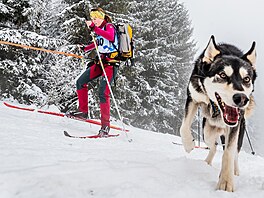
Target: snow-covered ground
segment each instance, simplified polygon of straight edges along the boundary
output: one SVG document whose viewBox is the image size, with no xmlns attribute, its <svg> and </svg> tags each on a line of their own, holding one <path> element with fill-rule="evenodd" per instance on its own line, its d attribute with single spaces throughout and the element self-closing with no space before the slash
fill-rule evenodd
<svg viewBox="0 0 264 198">
<path fill-rule="evenodd" d="M 196 149 L 187 155 L 182 147 L 171 142 L 180 142 L 180 138 L 172 135 L 156 133 L 135 128 L 129 127 L 130 131 L 127 135 L 134 140 L 130 144 L 123 132 L 118 138 L 98 139 L 73 139 L 63 136 L 63 130 L 67 130 L 74 135 L 83 135 L 96 134 L 100 127 L 90 124 L 65 118 L 42 114 L 35 112 L 29 112 L 17 110 L 6 107 L 0 101 L 0 198 L 7 198 L 17 197 L 22 198 L 80 198 L 84 197 L 109 198 L 158 198 L 187 197 L 218 198 L 222 197 L 227 198 L 231 197 L 244 198 L 252 197 L 257 198 L 264 198 L 264 159 L 259 156 L 253 156 L 243 151 L 239 154 L 240 176 L 235 178 L 236 191 L 232 193 L 215 190 L 221 163 L 222 150 L 219 148 L 212 166 L 207 165 L 204 161 L 208 151 L 203 149 Z M 112 129 L 112 133 L 118 132 Z"/>
</svg>

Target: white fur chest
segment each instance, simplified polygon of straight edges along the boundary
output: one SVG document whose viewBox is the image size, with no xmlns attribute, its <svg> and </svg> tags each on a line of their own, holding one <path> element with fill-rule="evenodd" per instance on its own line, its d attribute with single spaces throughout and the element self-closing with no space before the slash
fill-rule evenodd
<svg viewBox="0 0 264 198">
<path fill-rule="evenodd" d="M 204 93 L 202 93 L 197 92 L 193 86 L 192 83 L 189 83 L 189 90 L 191 94 L 192 100 L 193 98 L 196 102 L 201 103 L 201 102 L 209 104 L 207 103 L 209 103 L 209 99 L 207 95 L 205 94 L 203 94 L 206 93 L 205 90 L 204 91 L 201 85 L 200 81 L 198 81 L 200 89 L 201 87 L 202 89 Z"/>
</svg>

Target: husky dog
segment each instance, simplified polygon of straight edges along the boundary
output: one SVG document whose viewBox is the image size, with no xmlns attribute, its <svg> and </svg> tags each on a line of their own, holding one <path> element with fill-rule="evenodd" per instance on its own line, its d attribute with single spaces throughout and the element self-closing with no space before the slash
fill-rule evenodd
<svg viewBox="0 0 264 198">
<path fill-rule="evenodd" d="M 206 48 L 196 61 L 193 71 L 191 75 L 187 90 L 187 100 L 185 106 L 185 115 L 180 130 L 182 141 L 186 151 L 190 152 L 195 146 L 193 137 L 191 133 L 191 124 L 199 106 L 203 114 L 203 121 L 204 139 L 210 150 L 208 155 L 205 161 L 211 165 L 214 156 L 216 151 L 216 143 L 220 136 L 225 137 L 225 147 L 222 159 L 222 165 L 217 186 L 217 189 L 228 191 L 234 191 L 234 183 L 233 179 L 234 175 L 239 175 L 238 164 L 238 154 L 241 148 L 245 127 L 245 118 L 249 117 L 253 109 L 255 103 L 252 94 L 254 87 L 254 82 L 256 78 L 256 72 L 255 68 L 256 58 L 255 42 L 254 41 L 251 48 L 247 53 L 243 54 L 237 47 L 227 44 L 216 44 L 214 37 L 212 35 Z"/>
</svg>

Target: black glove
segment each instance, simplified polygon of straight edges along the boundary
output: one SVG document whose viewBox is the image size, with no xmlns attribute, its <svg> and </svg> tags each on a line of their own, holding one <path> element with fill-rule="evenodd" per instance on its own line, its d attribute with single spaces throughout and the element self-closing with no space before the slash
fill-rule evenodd
<svg viewBox="0 0 264 198">
<path fill-rule="evenodd" d="M 94 65 L 95 63 L 96 62 L 92 61 L 88 63 L 86 69 L 87 69 Z"/>
<path fill-rule="evenodd" d="M 84 45 L 80 45 L 79 47 L 81 51 L 84 51 L 85 47 Z"/>
</svg>

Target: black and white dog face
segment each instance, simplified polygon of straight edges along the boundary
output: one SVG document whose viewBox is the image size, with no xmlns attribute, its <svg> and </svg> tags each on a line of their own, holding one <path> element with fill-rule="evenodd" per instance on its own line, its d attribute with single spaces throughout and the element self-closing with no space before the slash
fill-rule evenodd
<svg viewBox="0 0 264 198">
<path fill-rule="evenodd" d="M 246 54 L 241 53 L 238 49 L 231 45 L 224 44 L 216 45 L 213 36 L 212 36 L 207 47 L 204 52 L 202 57 L 203 65 L 203 69 L 206 73 L 206 77 L 204 80 L 204 87 L 210 100 L 216 103 L 220 107 L 223 120 L 227 126 L 236 126 L 238 122 L 239 118 L 240 110 L 244 109 L 248 106 L 251 95 L 254 89 L 254 82 L 256 77 L 255 68 L 256 56 L 255 45 L 254 41 L 251 48 Z"/>
</svg>

